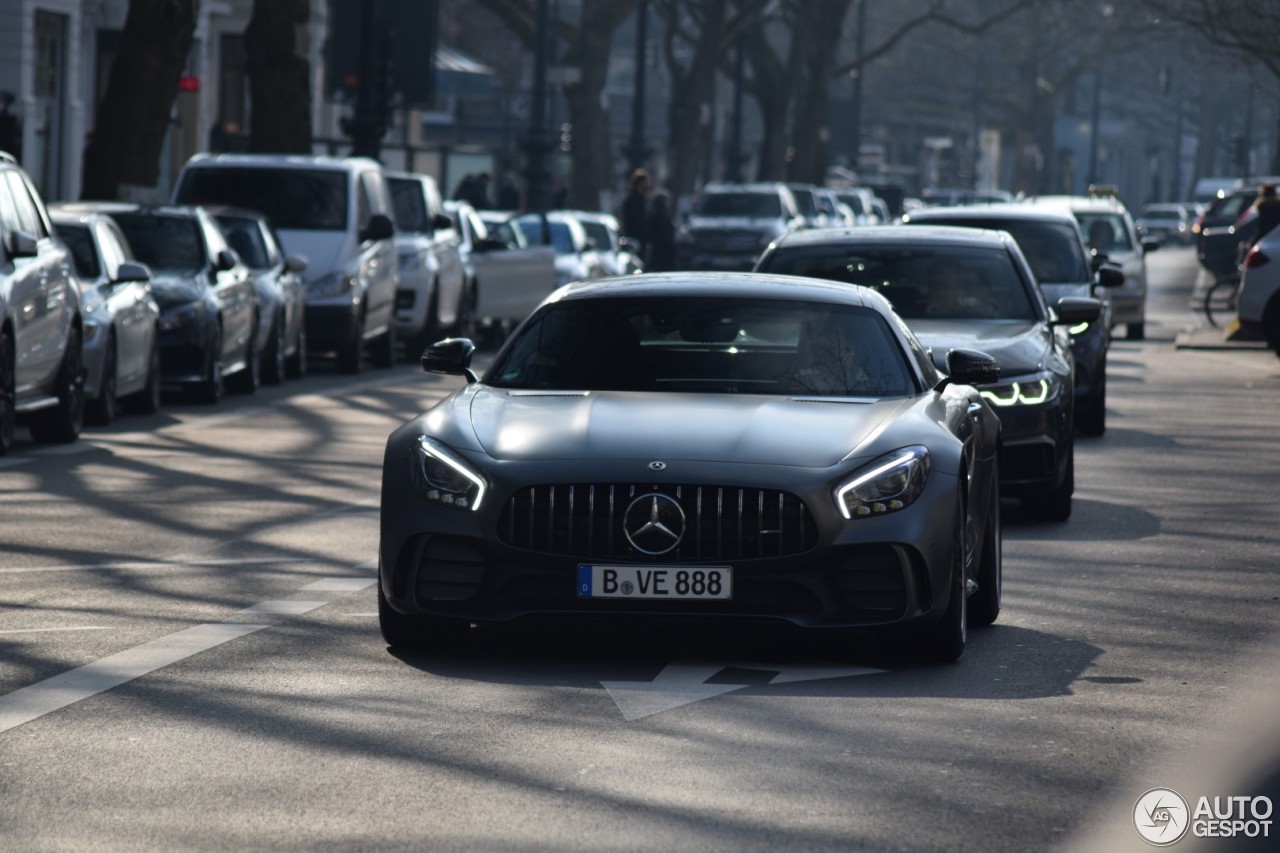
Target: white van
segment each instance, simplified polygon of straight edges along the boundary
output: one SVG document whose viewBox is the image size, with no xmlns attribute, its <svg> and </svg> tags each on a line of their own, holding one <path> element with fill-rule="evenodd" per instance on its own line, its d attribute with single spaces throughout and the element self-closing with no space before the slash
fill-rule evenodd
<svg viewBox="0 0 1280 853">
<path fill-rule="evenodd" d="M 255 210 L 269 217 L 289 253 L 307 258 L 306 336 L 310 352 L 335 352 L 340 371 L 359 372 L 366 344 L 374 364 L 389 367 L 396 361 L 394 310 L 398 273 L 391 199 L 381 165 L 369 158 L 290 155 L 198 154 L 185 163 L 173 194 L 174 203 L 224 205 Z"/>
</svg>

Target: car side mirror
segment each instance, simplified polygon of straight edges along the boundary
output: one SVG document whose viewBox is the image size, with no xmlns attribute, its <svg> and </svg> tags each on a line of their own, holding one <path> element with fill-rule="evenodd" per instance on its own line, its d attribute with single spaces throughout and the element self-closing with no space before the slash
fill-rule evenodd
<svg viewBox="0 0 1280 853">
<path fill-rule="evenodd" d="M 1157 240 L 1145 240 L 1140 244 L 1144 253 L 1148 253 L 1157 250 L 1161 247 L 1161 243 Z"/>
<path fill-rule="evenodd" d="M 1107 288 L 1111 288 L 1122 287 L 1125 282 L 1125 277 L 1123 272 L 1118 268 L 1112 265 L 1104 264 L 1096 270 L 1097 285 Z"/>
<path fill-rule="evenodd" d="M 394 237 L 395 227 L 390 217 L 384 214 L 372 214 L 360 234 L 360 238 L 362 242 L 388 239 Z"/>
<path fill-rule="evenodd" d="M 231 249 L 224 249 L 219 251 L 215 259 L 215 263 L 214 267 L 216 272 L 221 272 L 229 270 L 235 267 L 240 261 L 239 256 Z"/>
<path fill-rule="evenodd" d="M 479 252 L 499 251 L 503 251 L 510 248 L 510 244 L 499 239 L 493 238 L 486 238 L 477 242 L 475 247 Z"/>
<path fill-rule="evenodd" d="M 1053 322 L 1054 325 L 1074 325 L 1096 321 L 1101 316 L 1101 302 L 1096 299 L 1084 297 L 1062 297 L 1056 303 L 1055 307 L 1056 318 Z"/>
<path fill-rule="evenodd" d="M 994 383 L 999 377 L 1000 371 L 998 363 L 995 358 L 986 353 L 974 350 L 960 349 L 953 349 L 946 355 L 947 377 L 942 380 L 935 389 L 940 391 L 948 384 L 976 385 Z"/>
<path fill-rule="evenodd" d="M 469 383 L 477 382 L 478 378 L 470 369 L 470 364 L 476 348 L 473 342 L 466 338 L 447 338 L 428 347 L 421 356 L 420 363 L 424 372 L 451 375 L 465 376 Z"/>
<path fill-rule="evenodd" d="M 11 258 L 18 258 L 33 257 L 38 254 L 38 240 L 32 235 L 22 230 L 14 230 L 5 241 L 6 254 Z"/>
<path fill-rule="evenodd" d="M 127 261 L 120 264 L 112 282 L 147 282 L 151 280 L 152 274 L 150 268 L 145 264 L 133 261 Z"/>
<path fill-rule="evenodd" d="M 452 218 L 443 213 L 438 213 L 433 216 L 431 223 L 433 230 L 451 230 L 455 228 L 455 224 Z"/>
<path fill-rule="evenodd" d="M 285 270 L 292 273 L 302 273 L 307 269 L 309 262 L 305 257 L 294 255 L 288 255 L 285 260 Z"/>
</svg>

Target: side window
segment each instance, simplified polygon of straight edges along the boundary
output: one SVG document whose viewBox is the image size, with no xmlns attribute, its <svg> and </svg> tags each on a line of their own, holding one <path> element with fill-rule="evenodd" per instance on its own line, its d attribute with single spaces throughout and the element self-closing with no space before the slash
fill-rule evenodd
<svg viewBox="0 0 1280 853">
<path fill-rule="evenodd" d="M 376 189 L 372 184 L 371 176 L 367 174 L 362 174 L 358 183 L 357 198 L 357 227 L 363 230 L 373 212 L 382 212 L 383 206 L 379 202 Z"/>
<path fill-rule="evenodd" d="M 7 183 L 0 179 L 0 234 L 7 234 L 13 231 L 22 229 Z"/>
<path fill-rule="evenodd" d="M 96 227 L 98 235 L 98 241 L 103 263 L 109 278 L 114 279 L 117 273 L 120 264 L 126 259 L 121 239 L 118 232 L 113 231 L 112 227 L 106 223 L 99 223 Z"/>
<path fill-rule="evenodd" d="M 43 239 L 49 236 L 37 207 L 19 173 L 15 171 L 7 171 L 5 176 L 17 215 L 18 222 L 20 228 L 38 239 Z"/>
</svg>

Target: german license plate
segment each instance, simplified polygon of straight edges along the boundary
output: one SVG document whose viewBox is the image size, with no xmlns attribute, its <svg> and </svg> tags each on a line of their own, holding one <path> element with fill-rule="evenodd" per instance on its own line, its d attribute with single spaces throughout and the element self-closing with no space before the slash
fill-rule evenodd
<svg viewBox="0 0 1280 853">
<path fill-rule="evenodd" d="M 584 598 L 636 599 L 727 600 L 732 598 L 732 567 L 633 566 L 623 565 L 578 565 L 577 595 Z"/>
</svg>

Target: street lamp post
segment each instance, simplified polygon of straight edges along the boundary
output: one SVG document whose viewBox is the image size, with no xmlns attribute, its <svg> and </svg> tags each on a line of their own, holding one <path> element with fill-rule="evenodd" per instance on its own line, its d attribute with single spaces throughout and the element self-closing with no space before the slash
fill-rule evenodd
<svg viewBox="0 0 1280 853">
<path fill-rule="evenodd" d="M 628 152 L 631 172 L 643 166 L 648 154 L 644 141 L 645 85 L 647 49 L 647 22 L 648 0 L 641 0 L 637 12 L 634 83 L 631 117 L 630 139 Z"/>
</svg>

